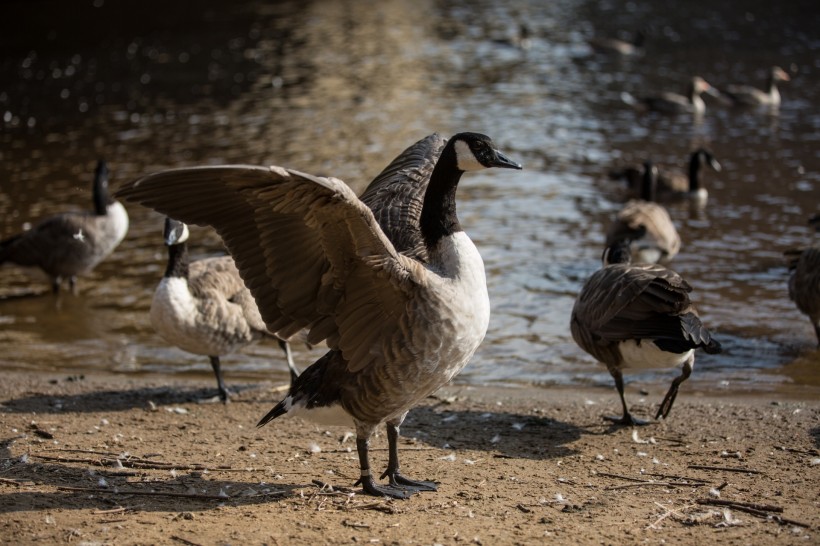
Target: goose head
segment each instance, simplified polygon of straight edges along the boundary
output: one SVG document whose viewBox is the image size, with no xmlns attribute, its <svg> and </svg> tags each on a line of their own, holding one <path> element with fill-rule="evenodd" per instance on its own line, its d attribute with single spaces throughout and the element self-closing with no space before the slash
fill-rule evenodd
<svg viewBox="0 0 820 546">
<path fill-rule="evenodd" d="M 781 68 L 777 66 L 772 66 L 770 73 L 770 77 L 773 82 L 779 82 L 790 81 L 790 77 L 787 72 L 786 72 Z"/>
<path fill-rule="evenodd" d="M 182 244 L 188 240 L 189 234 L 188 226 L 184 223 L 166 216 L 163 234 L 165 245 L 170 247 L 171 246 Z"/>
<path fill-rule="evenodd" d="M 464 132 L 454 135 L 451 140 L 455 154 L 456 168 L 462 172 L 479 170 L 489 168 L 508 168 L 520 170 L 522 166 L 518 163 L 511 160 L 497 149 L 490 137 L 479 133 Z"/>
<path fill-rule="evenodd" d="M 704 148 L 699 148 L 693 153 L 696 155 L 698 163 L 707 165 L 715 171 L 720 172 L 722 168 L 720 164 L 713 155 L 713 154 Z"/>
</svg>

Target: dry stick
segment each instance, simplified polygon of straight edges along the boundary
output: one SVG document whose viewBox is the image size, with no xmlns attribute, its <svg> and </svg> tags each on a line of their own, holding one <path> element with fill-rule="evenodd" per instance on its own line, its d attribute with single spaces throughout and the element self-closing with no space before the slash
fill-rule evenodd
<svg viewBox="0 0 820 546">
<path fill-rule="evenodd" d="M 198 543 L 196 543 L 175 535 L 171 535 L 170 538 L 173 540 L 179 541 L 188 546 L 202 546 Z"/>
<path fill-rule="evenodd" d="M 606 490 L 614 490 L 630 488 L 634 487 L 653 486 L 678 487 L 701 487 L 706 484 L 698 483 L 682 483 L 660 482 L 652 482 L 648 481 L 646 482 L 634 483 L 612 486 L 604 488 Z"/>
<path fill-rule="evenodd" d="M 707 485 L 710 481 L 698 478 L 684 476 L 674 475 L 659 473 L 646 473 L 646 475 L 666 478 L 686 481 L 693 482 L 700 482 Z"/>
<path fill-rule="evenodd" d="M 769 512 L 750 507 L 743 505 L 747 503 L 731 503 L 730 505 L 722 504 L 720 506 L 727 506 L 739 511 L 747 513 L 766 519 L 771 519 L 781 524 L 788 524 L 806 528 L 812 527 L 808 524 L 787 518 L 784 518 L 778 515 L 769 513 Z M 700 504 L 715 504 L 716 499 L 700 499 L 696 501 Z"/>
<path fill-rule="evenodd" d="M 55 489 L 63 491 L 82 492 L 121 495 L 165 496 L 169 497 L 198 499 L 203 500 L 217 500 L 224 501 L 233 499 L 257 497 L 279 496 L 286 495 L 287 491 L 278 491 L 247 496 L 232 496 L 185 493 L 155 491 L 121 490 L 113 490 L 98 488 L 92 488 L 59 486 Z"/>
<path fill-rule="evenodd" d="M 643 483 L 647 483 L 647 480 L 626 476 L 615 474 L 603 472 L 597 472 L 598 476 L 610 477 L 620 479 L 636 482 Z"/>
<path fill-rule="evenodd" d="M 746 468 L 730 467 L 712 466 L 706 465 L 688 465 L 687 469 L 688 468 L 693 469 L 706 470 L 725 471 L 734 472 L 756 474 L 764 474 L 764 472 L 756 470 Z"/>
<path fill-rule="evenodd" d="M 706 504 L 719 506 L 740 507 L 744 507 L 761 511 L 782 513 L 784 510 L 783 508 L 775 505 L 768 505 L 748 502 L 719 499 L 702 499 L 698 501 L 701 504 Z"/>
<path fill-rule="evenodd" d="M 18 487 L 22 486 L 24 482 L 20 482 L 16 480 L 5 478 L 0 477 L 0 483 L 4 483 L 14 485 Z"/>
</svg>

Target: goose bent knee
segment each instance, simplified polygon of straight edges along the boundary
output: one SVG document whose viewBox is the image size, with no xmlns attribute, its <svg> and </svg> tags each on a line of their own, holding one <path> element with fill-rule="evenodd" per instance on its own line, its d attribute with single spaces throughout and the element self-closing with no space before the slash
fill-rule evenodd
<svg viewBox="0 0 820 546">
<path fill-rule="evenodd" d="M 124 206 L 110 197 L 108 189 L 109 172 L 105 161 L 99 161 L 96 167 L 93 184 L 93 198 L 94 210 L 90 212 L 66 212 L 43 220 L 31 229 L 0 242 L 0 264 L 11 263 L 26 267 L 38 267 L 50 277 L 53 292 L 58 293 L 63 280 L 68 278 L 71 291 L 76 290 L 76 277 L 88 273 L 103 260 L 112 253 L 127 233 L 129 220 Z"/>
<path fill-rule="evenodd" d="M 695 349 L 702 348 L 709 354 L 720 352 L 720 345 L 703 325 L 689 297 L 692 288 L 680 275 L 662 266 L 654 264 L 631 264 L 628 241 L 620 241 L 604 250 L 603 266 L 587 280 L 577 297 L 571 316 L 571 331 L 573 338 L 581 348 L 607 367 L 614 380 L 622 404 L 623 416 L 610 420 L 629 425 L 644 424 L 630 414 L 624 398 L 622 370 L 628 368 L 653 368 L 682 366 L 682 374 L 673 381 L 654 418 L 668 417 L 680 385 L 693 371 Z"/>
<path fill-rule="evenodd" d="M 213 257 L 190 262 L 188 257 L 187 242 L 189 233 L 187 225 L 169 217 L 165 219 L 164 236 L 169 255 L 166 271 L 155 291 L 150 310 L 152 326 L 163 339 L 187 352 L 208 356 L 217 381 L 219 397 L 224 403 L 229 400 L 229 392 L 222 377 L 220 357 L 265 338 L 276 338 L 286 355 L 292 383 L 298 375 L 287 340 L 281 339 L 268 332 L 255 301 L 243 282 L 231 256 Z"/>
<path fill-rule="evenodd" d="M 286 397 L 259 421 L 259 427 L 282 415 L 301 412 L 338 416 L 340 409 L 356 426 L 361 485 L 367 494 L 404 498 L 416 491 L 436 489 L 434 483 L 407 479 L 400 473 L 397 444 L 400 425 L 411 408 L 453 378 L 465 366 L 485 336 L 489 320 L 489 301 L 482 258 L 457 221 L 455 194 L 463 172 L 492 167 L 521 169 L 520 165 L 506 158 L 484 134 L 458 133 L 440 148 L 434 145 L 439 137 L 433 136 L 409 148 L 376 179 L 375 195 L 397 189 L 403 196 L 372 201 L 375 212 L 339 179 L 318 177 L 280 167 L 225 166 L 176 169 L 150 175 L 126 185 L 117 194 L 189 223 L 213 226 L 226 244 L 270 331 L 285 339 L 306 327 L 310 344 L 326 340 L 331 350 L 300 374 Z M 370 471 L 369 439 L 378 425 L 386 423 L 388 444 L 387 486 L 378 485 Z M 421 240 L 423 260 L 406 248 Z M 386 233 L 376 217 L 394 219 Z M 406 169 L 390 170 L 404 162 Z M 391 178 L 406 180 L 392 185 Z M 196 199 L 182 199 L 194 192 Z"/>
</svg>

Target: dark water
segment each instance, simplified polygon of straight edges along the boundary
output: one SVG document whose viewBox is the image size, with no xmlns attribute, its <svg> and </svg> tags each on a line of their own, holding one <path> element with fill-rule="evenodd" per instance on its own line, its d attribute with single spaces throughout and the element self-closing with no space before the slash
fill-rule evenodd
<svg viewBox="0 0 820 546">
<path fill-rule="evenodd" d="M 577 289 L 598 264 L 604 229 L 626 196 L 605 174 L 616 164 L 647 159 L 682 166 L 695 146 L 708 146 L 723 165 L 722 173 L 705 172 L 711 200 L 703 212 L 671 207 L 684 247 L 672 265 L 697 288 L 694 296 L 703 317 L 727 349 L 721 356 L 699 355 L 694 380 L 703 386 L 771 390 L 793 384 L 820 385 L 820 363 L 811 326 L 788 299 L 781 251 L 811 241 L 806 218 L 818 210 L 820 191 L 820 11 L 810 2 L 746 2 L 741 10 L 735 3 L 695 2 L 448 2 L 222 1 L 176 2 L 98 0 L 94 2 L 21 1 L 4 4 L 0 40 L 0 237 L 8 236 L 46 214 L 89 207 L 91 172 L 98 156 L 110 161 L 115 185 L 147 172 L 173 166 L 230 163 L 277 164 L 342 178 L 359 191 L 399 151 L 430 132 L 484 131 L 507 153 L 526 165 L 523 172 L 492 172 L 466 176 L 460 188 L 460 221 L 482 251 L 488 271 L 493 315 L 486 342 L 458 381 L 470 383 L 610 384 L 609 375 L 573 344 L 567 322 Z M 48 287 L 15 267 L 0 268 L 0 364 L 6 368 L 92 372 L 211 374 L 206 359 L 167 347 L 152 330 L 146 313 L 165 262 L 160 216 L 130 204 L 131 232 L 115 253 L 80 283 L 80 296 L 21 298 L 13 296 Z M 778 114 L 732 110 L 711 100 L 702 119 L 639 115 L 620 99 L 623 91 L 635 95 L 682 89 L 695 73 L 715 85 L 762 82 L 770 65 L 783 66 L 793 79 L 780 87 L 784 102 Z M 288 377 L 276 345 L 259 345 L 225 359 L 228 380 Z M 584 40 L 592 35 L 628 37 L 638 28 L 648 33 L 646 54 L 632 60 L 592 55 Z M 220 241 L 208 230 L 194 229 L 191 248 L 197 257 L 220 252 Z M 507 43 L 524 21 L 530 26 L 532 47 L 525 52 Z M 297 358 L 303 366 L 320 354 L 297 347 Z M 670 377 L 668 371 L 645 375 L 646 379 Z"/>
</svg>

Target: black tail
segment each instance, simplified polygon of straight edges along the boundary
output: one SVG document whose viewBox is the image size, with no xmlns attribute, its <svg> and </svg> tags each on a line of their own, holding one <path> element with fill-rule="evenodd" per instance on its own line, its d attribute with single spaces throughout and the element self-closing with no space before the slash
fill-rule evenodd
<svg viewBox="0 0 820 546">
<path fill-rule="evenodd" d="M 303 406 L 309 409 L 331 405 L 339 400 L 339 381 L 333 379 L 333 370 L 346 370 L 346 364 L 339 350 L 331 350 L 306 369 L 297 377 L 293 380 L 287 396 L 281 401 L 257 423 L 257 427 L 263 426 L 272 420 L 286 413 L 294 406 Z"/>
<path fill-rule="evenodd" d="M 9 259 L 14 244 L 21 236 L 21 234 L 18 234 L 7 239 L 0 241 L 0 264 L 4 263 L 5 261 Z"/>
</svg>

